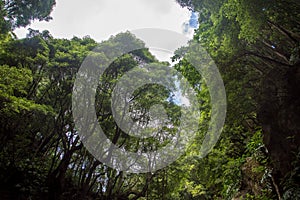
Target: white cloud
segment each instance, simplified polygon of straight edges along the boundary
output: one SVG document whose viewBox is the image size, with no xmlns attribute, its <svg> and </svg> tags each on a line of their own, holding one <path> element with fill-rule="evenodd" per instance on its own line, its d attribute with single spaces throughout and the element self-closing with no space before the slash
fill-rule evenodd
<svg viewBox="0 0 300 200">
<path fill-rule="evenodd" d="M 99 42 L 108 38 L 113 35 L 123 31 L 141 28 L 159 28 L 172 30 L 178 32 L 182 32 L 182 24 L 189 19 L 190 13 L 187 9 L 182 8 L 173 0 L 91 0 L 57 0 L 57 4 L 52 14 L 53 20 L 49 22 L 35 22 L 29 27 L 33 29 L 44 30 L 49 30 L 54 37 L 63 38 L 72 38 L 73 36 L 82 37 L 88 35 Z M 20 37 L 26 36 L 27 28 L 18 29 L 14 32 Z"/>
<path fill-rule="evenodd" d="M 171 10 L 171 9 L 175 2 L 175 0 L 171 1 L 167 0 L 138 0 L 146 6 L 147 6 L 148 10 L 149 8 L 151 9 L 158 13 L 160 13 L 164 15 L 168 14 Z"/>
</svg>

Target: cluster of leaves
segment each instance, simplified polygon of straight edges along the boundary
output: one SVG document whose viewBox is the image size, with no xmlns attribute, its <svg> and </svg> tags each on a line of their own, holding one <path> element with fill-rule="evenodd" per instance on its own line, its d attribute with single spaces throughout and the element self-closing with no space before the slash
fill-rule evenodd
<svg viewBox="0 0 300 200">
<path fill-rule="evenodd" d="M 295 133 L 300 129 L 291 129 L 285 124 L 281 124 L 279 132 L 276 124 L 280 121 L 276 113 L 292 104 L 299 107 L 298 98 L 295 89 L 288 89 L 290 83 L 288 75 L 288 71 L 299 68 L 299 43 L 300 39 L 299 14 L 298 10 L 300 6 L 299 1 L 278 1 L 210 0 L 176 0 L 181 5 L 199 13 L 199 28 L 195 31 L 194 40 L 204 47 L 215 61 L 222 75 L 225 85 L 228 103 L 228 112 L 222 138 L 211 154 L 197 165 L 193 164 L 198 171 L 190 176 L 195 187 L 190 194 L 195 194 L 195 190 L 203 189 L 199 194 L 199 199 L 230 199 L 237 194 L 244 198 L 263 199 L 272 199 L 274 195 L 280 197 L 284 188 L 280 183 L 282 176 L 274 177 L 274 174 L 287 173 L 287 168 L 283 170 L 285 163 L 291 163 L 295 158 L 289 148 L 299 145 L 299 139 L 294 139 L 292 143 L 282 143 L 289 138 L 299 138 Z M 242 178 L 249 176 L 242 173 L 246 168 L 252 166 L 253 170 L 257 172 L 256 176 L 263 172 L 260 179 L 268 177 L 267 183 L 259 189 L 264 192 L 259 194 L 252 190 L 247 190 L 247 183 Z M 191 69 L 189 64 L 181 61 L 179 65 L 182 72 L 187 74 Z M 280 158 L 277 152 L 289 152 Z M 262 157 L 256 154 L 262 154 L 261 150 L 266 155 Z M 191 187 L 191 183 L 187 181 L 187 186 Z M 196 177 L 196 184 L 192 177 Z M 263 149 L 267 147 L 269 151 Z M 277 149 L 283 147 L 287 149 Z M 203 174 L 203 178 L 198 176 Z M 260 182 L 259 178 L 255 182 Z M 255 188 L 254 184 L 250 188 Z M 263 127 L 264 132 L 260 131 Z"/>
<path fill-rule="evenodd" d="M 225 84 L 228 104 L 228 113 L 221 138 L 209 155 L 202 158 L 200 150 L 211 116 L 210 96 L 205 80 L 185 58 L 184 48 L 180 49 L 174 57 L 178 62 L 175 67 L 197 92 L 197 99 L 201 104 L 200 124 L 194 140 L 190 142 L 186 152 L 182 157 L 171 165 L 154 173 L 130 174 L 112 169 L 94 158 L 84 147 L 77 132 L 72 115 L 72 93 L 77 71 L 88 54 L 96 59 L 108 60 L 116 53 L 109 50 L 115 47 L 124 48 L 134 44 L 143 47 L 124 55 L 113 62 L 100 78 L 97 90 L 95 107 L 98 121 L 109 139 L 116 145 L 136 153 L 141 148 L 146 152 L 152 149 L 160 148 L 167 142 L 165 134 L 174 134 L 172 127 L 156 133 L 157 138 L 138 139 L 122 131 L 113 118 L 111 107 L 112 94 L 118 82 L 125 73 L 139 66 L 140 74 L 147 72 L 150 78 L 170 78 L 168 73 L 151 73 L 150 68 L 167 65 L 167 63 L 159 63 L 144 46 L 143 42 L 137 39 L 129 33 L 122 33 L 103 42 L 99 45 L 90 37 L 66 39 L 54 39 L 47 30 L 42 32 L 31 30 L 25 39 L 14 39 L 10 31 L 17 27 L 28 25 L 34 19 L 47 20 L 55 1 L 26 1 L 0 1 L 0 8 L 0 150 L 0 197 L 39 199 L 46 196 L 50 199 L 229 199 L 237 198 L 252 199 L 271 199 L 282 196 L 286 199 L 297 198 L 299 172 L 298 161 L 293 163 L 293 168 L 285 179 L 283 186 L 279 185 L 280 176 L 275 177 L 276 163 L 272 157 L 274 149 L 265 150 L 267 145 L 286 140 L 286 135 L 275 135 L 275 139 L 263 132 L 265 124 L 269 125 L 271 134 L 274 127 L 282 131 L 282 125 L 276 126 L 274 114 L 289 103 L 295 104 L 293 97 L 285 78 L 286 71 L 297 68 L 299 61 L 299 3 L 294 0 L 283 1 L 233 0 L 177 0 L 180 4 L 198 12 L 200 26 L 195 33 L 194 40 L 203 46 L 218 66 Z M 174 126 L 178 125 L 181 113 L 178 105 L 172 100 L 170 91 L 156 84 L 148 84 L 131 94 L 130 110 L 136 122 L 147 124 L 151 106 L 161 104 L 167 112 L 168 122 Z M 296 143 L 296 135 L 287 135 Z M 96 47 L 95 52 L 90 53 Z"/>
<path fill-rule="evenodd" d="M 72 113 L 72 91 L 77 72 L 87 55 L 93 55 L 97 58 L 105 60 L 116 52 L 109 50 L 115 46 L 126 46 L 125 41 L 142 46 L 145 45 L 129 33 L 122 33 L 98 45 L 94 40 L 88 37 L 80 38 L 75 37 L 70 40 L 53 38 L 47 31 L 42 32 L 31 30 L 26 39 L 17 40 L 8 35 L 1 42 L 0 94 L 1 105 L 0 109 L 1 121 L 0 131 L 1 143 L 0 166 L 1 186 L 0 197 L 7 198 L 1 193 L 12 195 L 16 198 L 24 198 L 39 199 L 43 196 L 47 196 L 51 199 L 82 199 L 86 198 L 111 199 L 136 199 L 147 196 L 149 198 L 162 198 L 169 194 L 173 187 L 167 183 L 176 185 L 176 180 L 168 180 L 166 177 L 172 174 L 176 177 L 177 172 L 173 169 L 170 173 L 163 170 L 158 172 L 137 175 L 124 173 L 110 168 L 96 159 L 84 148 L 74 124 Z M 134 152 L 141 148 L 148 149 L 159 148 L 165 139 L 139 139 L 129 136 L 121 130 L 113 119 L 111 108 L 111 96 L 117 82 L 124 73 L 140 65 L 140 71 L 153 78 L 167 78 L 168 74 L 155 72 L 151 74 L 151 68 L 166 66 L 167 63 L 159 63 L 147 49 L 143 48 L 122 56 L 113 62 L 101 77 L 96 96 L 96 110 L 99 123 L 113 143 Z M 161 104 L 166 110 L 170 123 L 176 124 L 180 115 L 178 107 L 170 98 L 171 94 L 169 90 L 156 84 L 147 84 L 133 94 L 131 107 L 132 113 L 142 113 L 135 119 L 140 122 L 148 121 L 149 110 L 152 105 Z M 174 130 L 166 128 L 161 132 L 157 132 L 158 138 L 164 138 L 167 133 L 171 134 Z M 89 53 L 94 49 L 94 53 Z"/>
<path fill-rule="evenodd" d="M 33 20 L 37 20 L 41 21 L 43 20 L 48 21 L 51 19 L 50 14 L 55 4 L 55 0 L 21 0 L 23 1 L 15 0 L 1 0 L 0 5 L 0 33 L 4 33 L 19 27 L 24 27 L 30 24 Z"/>
</svg>

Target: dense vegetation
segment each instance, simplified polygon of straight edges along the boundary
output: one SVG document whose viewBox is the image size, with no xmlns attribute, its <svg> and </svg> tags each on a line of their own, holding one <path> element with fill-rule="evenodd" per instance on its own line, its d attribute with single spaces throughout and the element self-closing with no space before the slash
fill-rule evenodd
<svg viewBox="0 0 300 200">
<path fill-rule="evenodd" d="M 203 46 L 214 60 L 222 75 L 227 93 L 228 109 L 226 120 L 221 137 L 213 150 L 206 157 L 201 158 L 199 150 L 210 119 L 211 112 L 209 92 L 202 77 L 195 70 L 185 57 L 184 49 L 179 49 L 173 59 L 179 62 L 173 67 L 185 76 L 197 92 L 197 97 L 201 105 L 200 125 L 194 140 L 190 143 L 186 152 L 175 162 L 167 167 L 152 173 L 134 174 L 114 170 L 97 160 L 86 150 L 76 130 L 72 114 L 72 92 L 76 74 L 84 59 L 97 45 L 99 50 L 120 45 L 125 41 L 144 46 L 142 42 L 129 33 L 121 33 L 98 45 L 92 38 L 55 39 L 47 30 L 42 32 L 31 30 L 25 39 L 17 39 L 12 32 L 17 27 L 27 26 L 33 19 L 50 20 L 49 15 L 55 2 L 51 0 L 44 1 L 34 0 L 16 1 L 0 1 L 0 189 L 0 199 L 197 199 L 300 199 L 300 148 L 300 56 L 300 3 L 296 0 L 208 0 L 176 0 L 179 4 L 199 13 L 200 26 L 196 31 L 193 40 Z M 140 65 L 163 66 L 168 63 L 159 63 L 145 47 L 120 57 L 113 63 L 100 79 L 96 97 L 96 108 L 98 121 L 114 144 L 135 152 L 139 148 L 159 148 L 163 144 L 153 139 L 136 139 L 123 132 L 115 123 L 110 109 L 112 92 L 117 81 L 127 71 Z M 135 120 L 146 121 L 150 105 L 161 103 L 166 109 L 171 123 L 177 125 L 181 109 L 170 98 L 171 92 L 158 85 L 148 85 L 133 95 L 133 109 L 143 113 Z M 167 75 L 149 73 L 149 77 L 163 77 Z M 111 52 L 98 55 L 105 60 Z M 157 137 L 164 138 L 164 133 L 157 133 Z M 172 134 L 172 128 L 164 131 Z"/>
</svg>

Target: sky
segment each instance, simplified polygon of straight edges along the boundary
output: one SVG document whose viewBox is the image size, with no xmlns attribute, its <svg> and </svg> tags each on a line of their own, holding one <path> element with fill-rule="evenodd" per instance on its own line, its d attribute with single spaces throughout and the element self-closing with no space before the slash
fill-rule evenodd
<svg viewBox="0 0 300 200">
<path fill-rule="evenodd" d="M 57 0 L 55 6 L 51 15 L 54 19 L 49 22 L 44 22 L 34 21 L 29 27 L 18 29 L 15 32 L 19 38 L 26 37 L 27 29 L 30 28 L 37 30 L 49 30 L 52 35 L 57 38 L 66 38 L 70 39 L 74 36 L 81 37 L 89 35 L 92 38 L 99 42 L 107 39 L 112 35 L 129 30 L 132 30 L 142 28 L 161 28 L 187 34 L 186 27 L 183 25 L 188 23 L 192 13 L 185 8 L 181 8 L 174 0 L 83 0 Z"/>
</svg>

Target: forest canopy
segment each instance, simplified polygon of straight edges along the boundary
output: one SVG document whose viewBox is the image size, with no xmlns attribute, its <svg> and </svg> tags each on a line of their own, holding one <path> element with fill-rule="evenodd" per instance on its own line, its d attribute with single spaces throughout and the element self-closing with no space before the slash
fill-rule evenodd
<svg viewBox="0 0 300 200">
<path fill-rule="evenodd" d="M 159 62 L 142 41 L 129 32 L 120 33 L 100 43 L 89 37 L 66 39 L 57 39 L 47 30 L 41 31 L 30 29 L 26 38 L 18 39 L 13 32 L 18 27 L 25 27 L 35 20 L 51 20 L 50 14 L 55 4 L 55 0 L 1 0 L 0 5 L 0 180 L 0 199 L 125 199 L 285 199 L 300 199 L 299 171 L 300 161 L 300 18 L 300 4 L 298 0 L 208 0 L 177 0 L 178 4 L 199 14 L 199 27 L 195 30 L 193 42 L 202 46 L 214 61 L 224 81 L 227 99 L 227 116 L 219 141 L 209 154 L 202 159 L 200 149 L 212 115 L 211 98 L 205 78 L 200 75 L 187 58 L 185 48 L 179 48 L 171 58 L 178 63 L 172 67 L 183 76 L 196 91 L 197 100 L 200 104 L 201 116 L 198 120 L 199 126 L 194 138 L 189 144 L 184 154 L 177 160 L 166 167 L 154 172 L 135 174 L 113 169 L 95 158 L 84 146 L 76 128 L 72 113 L 72 92 L 77 73 L 85 58 L 89 55 L 106 61 L 115 52 L 105 52 L 105 50 L 119 45 L 136 44 L 142 48 L 122 55 L 112 63 L 99 80 L 95 98 L 95 108 L 98 122 L 112 143 L 129 151 L 136 152 L 141 148 L 145 151 L 161 148 L 171 140 L 166 134 L 174 135 L 182 113 L 180 105 L 172 100 L 172 92 L 156 84 L 146 85 L 131 96 L 132 100 L 131 108 L 135 121 L 147 124 L 151 105 L 160 104 L 166 111 L 169 124 L 155 134 L 156 138 L 136 138 L 123 131 L 115 121 L 111 107 L 112 94 L 117 83 L 125 73 L 134 68 L 146 71 L 155 66 L 168 67 L 169 63 Z M 147 73 L 150 78 L 168 78 L 169 74 L 159 73 Z"/>
</svg>

